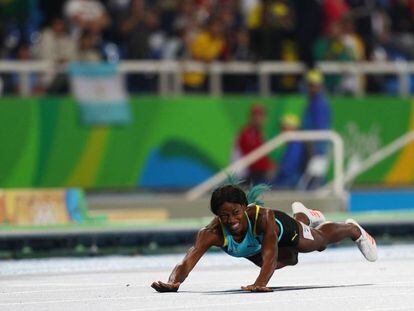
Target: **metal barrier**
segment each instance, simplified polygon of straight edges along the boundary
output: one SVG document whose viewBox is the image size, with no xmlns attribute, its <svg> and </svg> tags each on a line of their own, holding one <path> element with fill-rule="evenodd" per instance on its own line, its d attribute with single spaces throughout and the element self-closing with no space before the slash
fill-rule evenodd
<svg viewBox="0 0 414 311">
<path fill-rule="evenodd" d="M 215 175 L 187 192 L 186 198 L 191 201 L 199 198 L 216 186 L 226 180 L 228 173 L 234 172 L 236 173 L 245 168 L 267 154 L 289 141 L 328 141 L 332 142 L 333 146 L 334 174 L 333 187 L 333 193 L 339 197 L 344 197 L 344 175 L 343 171 L 344 149 L 343 141 L 340 135 L 333 131 L 290 131 L 281 134 L 268 141 L 245 156 L 231 164 Z"/>
<path fill-rule="evenodd" d="M 183 74 L 188 71 L 198 71 L 206 73 L 209 77 L 209 95 L 219 96 L 223 93 L 222 86 L 222 74 L 229 74 L 241 75 L 246 74 L 254 74 L 258 76 L 259 86 L 259 92 L 262 97 L 271 95 L 270 79 L 272 75 L 295 74 L 303 74 L 306 68 L 301 62 L 279 62 L 275 61 L 269 62 L 265 61 L 256 63 L 250 62 L 221 62 L 203 63 L 191 61 L 126 61 L 119 62 L 121 72 L 128 74 L 152 73 L 159 75 L 158 84 L 158 93 L 165 96 L 170 95 L 179 95 L 183 93 Z M 350 74 L 358 78 L 367 74 L 374 75 L 392 74 L 398 76 L 399 82 L 399 96 L 409 96 L 409 75 L 414 73 L 414 62 L 396 61 L 398 62 L 318 62 L 317 67 L 325 74 Z M 26 96 L 30 95 L 29 82 L 29 74 L 33 72 L 50 73 L 58 71 L 53 63 L 44 61 L 0 61 L 0 73 L 17 73 L 20 77 L 20 95 Z M 363 86 L 360 82 L 354 90 L 354 96 L 363 96 L 365 91 Z"/>
<path fill-rule="evenodd" d="M 382 161 L 390 156 L 408 144 L 414 142 L 414 131 L 410 131 L 405 134 L 401 136 L 379 150 L 372 154 L 361 162 L 357 167 L 352 170 L 347 172 L 344 178 L 345 184 L 351 183 L 356 177 L 365 172 L 378 163 Z"/>
</svg>

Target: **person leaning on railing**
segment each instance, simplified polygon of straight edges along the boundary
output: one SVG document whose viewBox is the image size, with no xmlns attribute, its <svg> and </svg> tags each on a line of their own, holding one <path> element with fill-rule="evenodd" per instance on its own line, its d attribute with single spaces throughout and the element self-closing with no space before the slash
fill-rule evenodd
<svg viewBox="0 0 414 311">
<path fill-rule="evenodd" d="M 236 148 L 239 152 L 241 156 L 245 156 L 259 147 L 264 143 L 263 129 L 266 119 L 266 110 L 262 105 L 258 104 L 251 105 L 248 124 L 244 126 L 238 135 L 236 143 Z M 273 174 L 275 166 L 274 162 L 267 156 L 263 156 L 248 167 L 247 178 L 248 183 L 256 184 L 266 182 Z"/>
<path fill-rule="evenodd" d="M 305 150 L 305 143 L 302 141 L 289 141 L 287 144 L 282 157 L 279 163 L 276 175 L 272 182 L 275 189 L 292 189 L 296 188 L 304 172 L 306 163 Z M 281 132 L 295 131 L 300 129 L 300 120 L 298 116 L 292 113 L 288 113 L 282 117 L 280 124 Z"/>
<path fill-rule="evenodd" d="M 301 129 L 304 130 L 327 130 L 331 129 L 331 109 L 327 99 L 324 94 L 323 89 L 323 76 L 318 70 L 310 70 L 306 75 L 308 102 L 304 112 Z M 324 184 L 328 168 L 328 143 L 325 141 L 306 143 L 305 147 L 306 165 L 305 171 L 299 183 L 298 187 L 301 189 L 315 189 Z"/>
</svg>

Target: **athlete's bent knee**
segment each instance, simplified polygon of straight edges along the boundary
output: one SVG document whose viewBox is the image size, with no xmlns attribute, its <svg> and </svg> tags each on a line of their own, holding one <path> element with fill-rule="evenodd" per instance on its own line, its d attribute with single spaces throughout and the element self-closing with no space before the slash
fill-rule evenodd
<svg viewBox="0 0 414 311">
<path fill-rule="evenodd" d="M 321 252 L 325 250 L 326 249 L 326 245 L 325 245 L 321 246 L 321 247 L 316 250 L 320 252 Z"/>
<path fill-rule="evenodd" d="M 322 239 L 320 247 L 317 248 L 317 251 L 321 252 L 325 250 L 328 244 L 328 241 L 326 239 Z"/>
<path fill-rule="evenodd" d="M 298 264 L 298 252 L 294 251 L 296 252 L 292 252 L 290 257 L 289 260 L 289 265 L 293 266 L 297 264 Z"/>
<path fill-rule="evenodd" d="M 291 264 L 293 266 L 298 264 L 298 255 L 296 252 L 296 255 L 292 257 Z"/>
</svg>

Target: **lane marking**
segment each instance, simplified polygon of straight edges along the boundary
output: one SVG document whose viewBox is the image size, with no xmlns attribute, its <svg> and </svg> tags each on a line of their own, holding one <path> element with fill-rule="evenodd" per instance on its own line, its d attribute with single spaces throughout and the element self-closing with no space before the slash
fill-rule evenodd
<svg viewBox="0 0 414 311">
<path fill-rule="evenodd" d="M 276 298 L 271 300 L 249 301 L 230 303 L 225 303 L 209 304 L 193 306 L 165 307 L 161 307 L 138 309 L 129 309 L 123 311 L 135 311 L 139 310 L 144 311 L 170 310 L 178 310 L 187 309 L 194 310 L 200 308 L 221 307 L 225 306 L 227 307 L 241 305 L 261 304 L 266 303 L 292 303 L 292 298 L 282 299 L 274 297 Z M 364 294 L 362 298 L 361 295 L 341 296 L 334 297 L 332 296 L 324 298 L 323 297 L 311 298 L 307 298 L 305 297 L 300 299 L 301 302 L 305 301 L 324 300 L 346 299 L 353 298 L 359 298 L 363 299 L 370 298 L 378 298 L 378 294 L 374 295 L 365 295 Z M 387 298 L 391 296 L 404 296 L 412 292 L 406 292 L 404 293 L 387 294 Z M 398 310 L 393 308 L 389 310 Z M 369 309 L 373 311 L 376 309 Z"/>
<path fill-rule="evenodd" d="M 43 286 L 59 286 L 68 287 L 87 286 L 106 286 L 120 284 L 118 283 L 87 283 L 89 284 L 81 283 L 36 283 L 36 287 Z M 33 287 L 33 282 L 28 281 L 20 284 L 9 284 L 6 286 L 13 287 L 25 287 L 29 286 Z M 25 284 L 25 283 L 30 283 L 26 285 Z M 7 283 L 11 283 L 9 282 L 4 282 Z M 1 281 L 0 284 L 2 283 Z"/>
<path fill-rule="evenodd" d="M 70 292 L 88 290 L 95 289 L 99 289 L 95 287 L 97 286 L 83 286 L 85 287 L 73 288 L 65 288 L 59 289 L 41 290 L 27 291 L 13 292 L 0 292 L 0 295 L 26 294 L 41 293 L 60 292 Z M 123 284 L 119 285 L 110 285 L 98 286 L 101 288 L 120 287 L 126 287 L 124 286 L 126 285 Z"/>
<path fill-rule="evenodd" d="M 162 306 L 164 307 L 145 308 L 124 310 L 124 311 L 145 310 L 149 311 L 162 310 L 175 310 L 188 309 L 193 310 L 199 308 L 205 308 L 225 306 L 231 306 L 252 304 L 275 303 L 276 300 L 279 303 L 285 302 L 286 303 L 292 303 L 292 298 L 281 299 L 274 296 L 272 300 L 249 301 L 230 303 L 221 303 L 213 304 L 209 303 L 204 305 L 190 306 L 178 306 L 170 307 Z M 0 303 L 0 306 L 9 306 L 18 305 L 22 306 L 27 305 L 69 303 L 73 302 L 75 303 L 79 302 L 98 301 L 135 300 L 144 299 L 148 300 L 153 295 L 142 296 L 110 297 L 106 298 L 102 297 L 97 298 L 77 299 L 67 299 L 44 301 L 18 302 Z M 342 299 L 358 298 L 362 299 L 373 298 L 379 298 L 377 293 L 374 295 L 357 295 L 343 296 L 317 297 L 301 298 L 301 302 L 306 301 L 314 301 Z M 411 291 L 406 291 L 393 294 L 387 293 L 387 298 L 394 296 L 406 296 L 411 294 Z M 184 299 L 190 295 L 181 295 Z M 173 295 L 177 295 L 176 293 L 172 293 Z M 45 298 L 41 297 L 39 298 L 43 299 Z"/>
<path fill-rule="evenodd" d="M 21 302 L 1 303 L 0 302 L 0 306 L 5 306 L 22 305 L 20 306 L 26 305 L 47 304 L 71 303 L 72 302 L 76 303 L 77 302 L 99 301 L 116 300 L 130 300 L 147 299 L 150 297 L 148 296 L 136 296 L 130 297 L 126 296 L 128 297 L 106 297 L 108 298 L 102 297 L 96 298 L 74 299 L 64 299 L 60 300 L 42 301 Z M 44 299 L 43 297 L 39 297 L 39 299 Z"/>
</svg>

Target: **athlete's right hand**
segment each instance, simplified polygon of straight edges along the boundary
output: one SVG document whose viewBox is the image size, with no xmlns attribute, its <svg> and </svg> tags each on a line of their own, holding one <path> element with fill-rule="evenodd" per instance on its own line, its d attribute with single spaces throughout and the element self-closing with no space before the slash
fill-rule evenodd
<svg viewBox="0 0 414 311">
<path fill-rule="evenodd" d="M 153 288 L 158 292 L 177 292 L 181 283 L 180 282 L 172 283 L 164 283 L 160 281 L 156 281 L 158 282 L 153 282 L 151 286 Z"/>
</svg>

